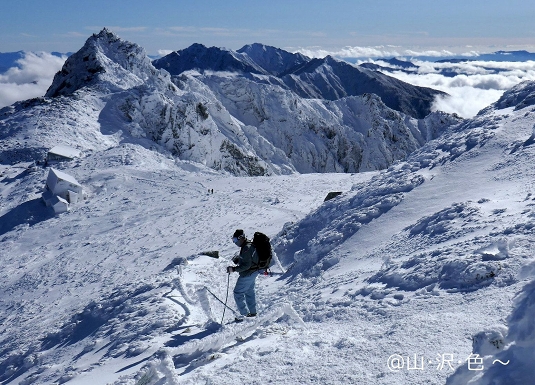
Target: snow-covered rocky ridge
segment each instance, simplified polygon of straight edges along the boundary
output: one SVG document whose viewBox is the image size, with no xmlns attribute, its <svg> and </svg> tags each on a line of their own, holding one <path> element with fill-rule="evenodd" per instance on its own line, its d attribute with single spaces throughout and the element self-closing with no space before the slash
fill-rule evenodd
<svg viewBox="0 0 535 385">
<path fill-rule="evenodd" d="M 77 178 L 87 191 L 85 201 L 70 212 L 55 217 L 38 201 L 47 169 L 28 174 L 22 164 L 0 164 L 0 318 L 0 381 L 4 384 L 244 384 L 252 378 L 259 384 L 319 383 L 326 384 L 529 384 L 534 375 L 533 303 L 535 202 L 533 161 L 535 154 L 535 112 L 531 98 L 535 83 L 526 82 L 505 93 L 502 99 L 474 118 L 447 129 L 442 135 L 384 171 L 355 174 L 298 174 L 251 178 L 223 175 L 199 164 L 147 149 L 148 143 L 111 131 L 113 114 L 102 113 L 107 100 L 96 91 L 75 92 L 71 109 L 60 109 L 65 96 L 20 104 L 4 112 L 2 142 L 14 154 L 33 154 L 36 142 L 31 133 L 43 141 L 65 138 L 68 143 L 99 144 L 81 158 L 59 166 Z M 229 237 L 237 227 L 249 234 L 259 229 L 271 236 L 280 262 L 273 267 L 274 277 L 258 277 L 259 317 L 245 324 L 219 326 L 224 308 L 206 289 L 224 299 L 227 285 L 225 269 L 236 250 Z M 473 352 L 480 355 L 483 370 L 468 370 L 467 359 Z M 324 203 L 326 193 L 333 190 L 345 193 Z M 404 366 L 396 369 L 389 358 L 398 354 Z M 219 250 L 220 259 L 209 258 L 205 252 Z M 75 108 L 88 108 L 82 120 Z M 233 317 L 227 309 L 225 322 Z"/>
<path fill-rule="evenodd" d="M 244 76 L 252 77 L 263 82 L 276 85 L 292 91 L 303 98 L 313 98 L 329 100 L 336 100 L 349 96 L 355 96 L 372 93 L 378 95 L 388 107 L 416 118 L 423 118 L 429 114 L 433 103 L 436 97 L 446 95 L 440 91 L 428 88 L 414 86 L 378 72 L 369 70 L 329 56 L 321 59 L 311 59 L 299 54 L 295 54 L 273 47 L 257 44 L 247 45 L 235 52 L 227 49 L 213 47 L 208 48 L 200 44 L 195 44 L 185 49 L 174 52 L 153 62 L 156 67 L 166 69 L 172 76 L 177 76 L 188 70 L 194 70 L 204 73 L 214 71 L 238 72 Z"/>
<path fill-rule="evenodd" d="M 221 50 L 192 45 L 188 52 L 201 62 L 214 64 L 209 71 L 188 70 L 172 77 L 167 71 L 156 69 L 141 47 L 121 39 L 106 29 L 89 38 L 82 49 L 69 57 L 62 70 L 56 76 L 45 97 L 18 103 L 0 110 L 1 139 L 5 142 L 0 154 L 0 159 L 4 164 L 20 160 L 40 160 L 49 147 L 62 143 L 88 151 L 110 148 L 121 143 L 136 143 L 220 170 L 237 175 L 272 175 L 299 172 L 355 172 L 382 169 L 401 159 L 461 119 L 438 111 L 418 120 L 387 107 L 380 98 L 372 94 L 342 97 L 335 100 L 316 99 L 300 96 L 272 74 L 303 62 L 304 57 L 271 48 L 260 54 L 258 46 L 244 47 L 243 52 L 229 52 L 220 60 Z M 392 84 L 399 85 L 397 80 L 392 79 Z M 55 130 L 47 129 L 53 123 Z"/>
</svg>

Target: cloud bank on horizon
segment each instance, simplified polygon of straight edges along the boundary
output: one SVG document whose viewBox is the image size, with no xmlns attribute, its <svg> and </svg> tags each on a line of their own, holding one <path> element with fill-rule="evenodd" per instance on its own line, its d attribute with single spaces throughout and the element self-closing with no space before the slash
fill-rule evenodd
<svg viewBox="0 0 535 385">
<path fill-rule="evenodd" d="M 456 53 L 446 49 L 429 49 L 419 50 L 394 46 L 384 46 L 350 46 L 344 47 L 338 50 L 326 50 L 318 47 L 306 48 L 299 48 L 294 51 L 312 58 L 322 58 L 328 55 L 341 58 L 375 58 L 398 57 L 436 57 L 437 59 L 443 57 L 452 57 L 456 56 L 473 57 L 480 55 L 476 50 L 471 50 L 461 53 Z"/>
</svg>

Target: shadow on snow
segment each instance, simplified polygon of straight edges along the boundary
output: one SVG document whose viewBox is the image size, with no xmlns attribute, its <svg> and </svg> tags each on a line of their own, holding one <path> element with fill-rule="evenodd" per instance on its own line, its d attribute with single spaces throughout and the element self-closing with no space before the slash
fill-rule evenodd
<svg viewBox="0 0 535 385">
<path fill-rule="evenodd" d="M 31 226 L 54 217 L 53 211 L 45 206 L 41 199 L 37 198 L 23 203 L 13 209 L 7 213 L 0 217 L 0 236 L 12 230 L 18 226 L 24 224 Z"/>
</svg>

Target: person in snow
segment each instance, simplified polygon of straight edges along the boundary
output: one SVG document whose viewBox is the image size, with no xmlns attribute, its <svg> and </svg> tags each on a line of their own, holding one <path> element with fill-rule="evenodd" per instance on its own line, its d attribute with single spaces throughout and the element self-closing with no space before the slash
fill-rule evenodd
<svg viewBox="0 0 535 385">
<path fill-rule="evenodd" d="M 260 271 L 254 267 L 258 262 L 258 256 L 255 248 L 251 241 L 247 240 L 243 230 L 239 229 L 234 232 L 232 238 L 233 242 L 240 248 L 240 253 L 232 261 L 238 266 L 227 266 L 227 273 L 238 272 L 239 276 L 233 292 L 235 301 L 241 316 L 236 318 L 236 322 L 242 322 L 244 317 L 255 317 L 257 312 L 256 307 L 255 284 L 256 278 Z"/>
</svg>

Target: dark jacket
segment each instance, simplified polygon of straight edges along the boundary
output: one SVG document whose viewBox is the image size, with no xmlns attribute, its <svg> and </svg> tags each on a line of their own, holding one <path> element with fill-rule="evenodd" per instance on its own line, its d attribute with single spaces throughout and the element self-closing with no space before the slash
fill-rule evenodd
<svg viewBox="0 0 535 385">
<path fill-rule="evenodd" d="M 255 267 L 258 263 L 258 258 L 255 247 L 253 245 L 250 241 L 247 241 L 241 248 L 238 261 L 238 266 L 233 270 L 238 272 L 240 276 L 246 276 L 251 274 L 256 271 Z"/>
</svg>

